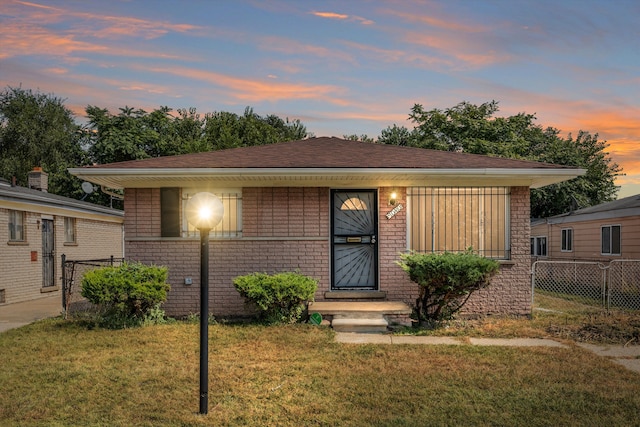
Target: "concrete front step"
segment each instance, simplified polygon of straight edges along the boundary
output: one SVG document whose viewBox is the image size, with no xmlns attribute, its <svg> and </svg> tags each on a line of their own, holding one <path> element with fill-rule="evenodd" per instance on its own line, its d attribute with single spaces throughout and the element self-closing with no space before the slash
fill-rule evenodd
<svg viewBox="0 0 640 427">
<path fill-rule="evenodd" d="M 375 333 L 387 332 L 388 321 L 382 316 L 374 317 L 360 317 L 356 318 L 346 317 L 334 317 L 331 322 L 332 328 L 337 332 Z"/>
<path fill-rule="evenodd" d="M 356 332 L 377 333 L 386 332 L 388 324 L 388 322 L 385 316 L 390 315 L 407 315 L 411 314 L 411 308 L 403 302 L 383 301 L 360 301 L 356 302 L 338 301 L 322 301 L 310 303 L 308 308 L 310 313 L 320 313 L 323 317 L 330 318 L 333 329 L 339 332 Z"/>
<path fill-rule="evenodd" d="M 349 313 L 378 313 L 392 315 L 409 315 L 412 311 L 408 305 L 402 302 L 392 301 L 360 301 L 356 302 L 338 301 L 322 301 L 318 302 L 311 302 L 308 307 L 309 313 L 317 312 L 323 315 L 331 315 Z"/>
</svg>

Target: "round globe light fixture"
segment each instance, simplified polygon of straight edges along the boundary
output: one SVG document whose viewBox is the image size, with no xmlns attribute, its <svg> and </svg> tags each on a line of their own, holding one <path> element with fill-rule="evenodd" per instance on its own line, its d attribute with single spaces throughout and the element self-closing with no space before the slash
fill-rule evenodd
<svg viewBox="0 0 640 427">
<path fill-rule="evenodd" d="M 222 219 L 224 212 L 224 208 L 220 199 L 216 196 L 207 192 L 201 192 L 196 194 L 187 201 L 185 212 L 186 217 L 188 222 L 198 229 L 206 229 L 210 230 L 216 227 Z"/>
</svg>

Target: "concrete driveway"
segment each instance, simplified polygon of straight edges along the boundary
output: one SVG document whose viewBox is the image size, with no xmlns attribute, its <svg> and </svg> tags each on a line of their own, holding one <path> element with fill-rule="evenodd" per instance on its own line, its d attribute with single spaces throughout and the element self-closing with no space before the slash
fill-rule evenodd
<svg viewBox="0 0 640 427">
<path fill-rule="evenodd" d="M 60 292 L 55 292 L 47 296 L 34 300 L 18 303 L 4 305 L 0 305 L 0 333 L 8 330 L 26 325 L 38 320 L 57 316 L 62 314 L 62 309 L 61 296 Z"/>
</svg>

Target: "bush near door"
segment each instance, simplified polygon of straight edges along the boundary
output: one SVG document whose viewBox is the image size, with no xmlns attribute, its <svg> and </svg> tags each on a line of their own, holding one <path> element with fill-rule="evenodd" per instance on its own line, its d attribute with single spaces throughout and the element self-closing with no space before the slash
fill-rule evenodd
<svg viewBox="0 0 640 427">
<path fill-rule="evenodd" d="M 260 311 L 260 318 L 267 323 L 294 323 L 299 321 L 305 310 L 307 302 L 312 301 L 317 288 L 318 281 L 298 273 L 290 272 L 283 272 L 272 275 L 264 273 L 255 273 L 236 277 L 233 281 L 235 287 L 248 303 L 254 303 Z"/>
<path fill-rule="evenodd" d="M 420 289 L 419 296 L 416 300 L 415 310 L 419 322 L 437 322 L 453 318 L 454 314 L 458 312 L 468 300 L 472 293 L 489 285 L 491 277 L 498 271 L 499 265 L 497 261 L 477 255 L 470 250 L 460 253 L 418 253 L 402 254 L 401 259 L 398 263 L 409 276 L 411 280 L 419 285 Z"/>
</svg>

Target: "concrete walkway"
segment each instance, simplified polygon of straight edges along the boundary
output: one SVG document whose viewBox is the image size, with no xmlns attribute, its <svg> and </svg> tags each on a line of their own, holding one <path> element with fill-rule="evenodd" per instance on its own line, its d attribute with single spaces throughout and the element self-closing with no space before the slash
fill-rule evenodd
<svg viewBox="0 0 640 427">
<path fill-rule="evenodd" d="M 62 311 L 61 295 L 59 291 L 38 299 L 24 302 L 2 305 L 0 305 L 0 333 L 5 331 L 23 326 L 39 320 L 56 316 L 61 315 Z"/>
<path fill-rule="evenodd" d="M 336 341 L 341 343 L 354 344 L 413 344 L 436 345 L 466 345 L 489 346 L 532 347 L 549 347 L 570 348 L 566 344 L 550 339 L 516 338 L 508 339 L 484 338 L 468 338 L 398 335 L 382 334 L 336 333 Z M 640 373 L 640 346 L 598 345 L 579 343 L 577 345 L 602 357 L 606 357 L 630 370 Z"/>
</svg>

